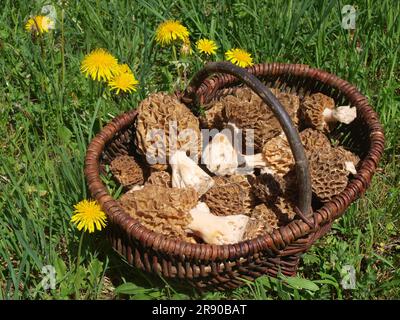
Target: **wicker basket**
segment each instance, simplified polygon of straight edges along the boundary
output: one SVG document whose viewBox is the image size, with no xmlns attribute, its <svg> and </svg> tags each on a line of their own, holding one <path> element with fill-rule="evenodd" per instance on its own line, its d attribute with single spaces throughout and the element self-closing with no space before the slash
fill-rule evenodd
<svg viewBox="0 0 400 320">
<path fill-rule="evenodd" d="M 107 233 L 114 249 L 126 258 L 130 264 L 148 272 L 157 273 L 164 277 L 185 280 L 198 288 L 223 290 L 234 288 L 243 284 L 242 279 L 252 280 L 264 274 L 275 276 L 279 273 L 289 276 L 295 275 L 301 256 L 314 242 L 329 230 L 334 220 L 343 215 L 347 207 L 366 190 L 376 169 L 384 148 L 384 133 L 377 116 L 364 96 L 351 84 L 329 73 L 303 65 L 274 63 L 270 64 L 260 64 L 239 72 L 228 63 L 211 63 L 194 77 L 188 90 L 183 94 L 178 94 L 182 102 L 190 107 L 209 102 L 231 92 L 243 81 L 260 94 L 274 112 L 280 122 L 289 141 L 295 158 L 299 191 L 298 214 L 294 220 L 269 234 L 232 245 L 223 245 L 193 244 L 168 238 L 147 229 L 127 214 L 109 194 L 100 176 L 105 165 L 110 163 L 116 156 L 136 153 L 133 147 L 134 121 L 138 112 L 133 110 L 119 116 L 103 128 L 91 142 L 88 148 L 85 163 L 85 173 L 91 195 L 99 202 L 109 219 Z M 341 125 L 331 134 L 343 145 L 358 155 L 361 159 L 357 173 L 351 180 L 345 190 L 314 212 L 310 209 L 311 193 L 307 161 L 301 161 L 305 151 L 298 144 L 298 134 L 287 115 L 270 91 L 260 84 L 249 73 L 254 75 L 268 87 L 277 88 L 283 91 L 295 93 L 301 97 L 316 92 L 321 92 L 333 98 L 338 105 L 349 104 L 357 108 L 357 118 L 349 125 Z M 207 79 L 212 72 L 222 72 L 230 74 L 219 74 Z"/>
</svg>

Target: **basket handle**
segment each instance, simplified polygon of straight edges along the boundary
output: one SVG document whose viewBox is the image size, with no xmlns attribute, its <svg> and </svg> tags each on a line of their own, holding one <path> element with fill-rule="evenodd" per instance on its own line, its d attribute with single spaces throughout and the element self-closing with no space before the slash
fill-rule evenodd
<svg viewBox="0 0 400 320">
<path fill-rule="evenodd" d="M 271 109 L 283 129 L 288 141 L 295 160 L 296 173 L 299 191 L 298 204 L 298 208 L 300 211 L 300 215 L 307 217 L 311 217 L 312 213 L 311 202 L 312 193 L 311 185 L 311 181 L 308 162 L 299 134 L 287 112 L 278 100 L 266 86 L 255 76 L 243 68 L 238 67 L 229 62 L 210 62 L 205 65 L 203 69 L 196 73 L 184 94 L 183 101 L 196 101 L 197 98 L 196 93 L 204 80 L 214 73 L 226 73 L 235 76 L 252 89 Z"/>
</svg>

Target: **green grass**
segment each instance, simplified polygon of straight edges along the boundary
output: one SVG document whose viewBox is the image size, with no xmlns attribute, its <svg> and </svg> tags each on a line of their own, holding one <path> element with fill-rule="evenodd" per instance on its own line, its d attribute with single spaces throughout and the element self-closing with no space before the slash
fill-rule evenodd
<svg viewBox="0 0 400 320">
<path fill-rule="evenodd" d="M 348 2 L 332 0 L 316 1 L 239 0 L 231 1 L 159 0 L 137 1 L 117 0 L 67 1 L 62 19 L 62 9 L 55 0 L 58 16 L 56 30 L 34 41 L 23 29 L 29 15 L 38 14 L 44 1 L 3 0 L 0 18 L 0 299 L 107 299 L 111 298 L 152 299 L 211 298 L 262 299 L 400 299 L 400 143 L 399 75 L 400 2 L 393 0 L 371 1 L 353 1 L 357 8 L 356 30 L 352 41 L 348 31 L 341 28 L 341 8 Z M 150 92 L 174 89 L 177 76 L 175 68 L 171 63 L 170 48 L 161 49 L 154 41 L 154 32 L 158 24 L 166 18 L 179 19 L 190 29 L 192 41 L 206 36 L 215 39 L 220 47 L 216 60 L 222 60 L 224 51 L 236 46 L 247 49 L 253 55 L 255 62 L 281 62 L 302 63 L 327 70 L 355 84 L 370 100 L 384 125 L 387 138 L 383 160 L 368 192 L 348 209 L 346 215 L 335 223 L 331 232 L 316 243 L 304 257 L 298 277 L 288 282 L 265 277 L 229 293 L 210 292 L 199 295 L 190 288 L 170 285 L 164 280 L 130 268 L 112 251 L 101 233 L 85 236 L 78 268 L 77 259 L 80 233 L 69 223 L 74 204 L 88 196 L 83 173 L 83 162 L 87 144 L 105 123 L 118 114 L 133 108 Z M 137 93 L 118 99 L 102 87 L 94 85 L 79 72 L 80 62 L 85 54 L 95 47 L 103 47 L 111 51 L 120 61 L 128 63 L 141 83 Z M 56 289 L 46 292 L 40 284 L 43 278 L 42 269 L 46 264 L 55 266 L 57 273 Z M 357 279 L 355 290 L 344 290 L 340 284 L 343 265 L 354 265 Z M 202 67 L 202 61 L 195 57 L 186 59 L 189 76 Z"/>
</svg>

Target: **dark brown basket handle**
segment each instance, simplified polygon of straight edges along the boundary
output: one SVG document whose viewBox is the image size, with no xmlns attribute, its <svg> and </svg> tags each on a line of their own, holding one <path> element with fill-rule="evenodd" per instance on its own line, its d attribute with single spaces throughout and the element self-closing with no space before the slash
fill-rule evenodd
<svg viewBox="0 0 400 320">
<path fill-rule="evenodd" d="M 299 134 L 287 112 L 278 100 L 266 86 L 256 77 L 245 69 L 236 66 L 229 62 L 211 62 L 206 64 L 204 68 L 195 74 L 184 94 L 183 101 L 194 101 L 196 98 L 196 93 L 203 81 L 213 73 L 225 73 L 230 74 L 238 78 L 260 96 L 263 101 L 269 106 L 278 120 L 286 136 L 295 160 L 297 180 L 299 187 L 298 208 L 303 216 L 309 217 L 312 215 L 311 202 L 312 193 L 311 188 L 311 181 L 308 162 Z"/>
</svg>

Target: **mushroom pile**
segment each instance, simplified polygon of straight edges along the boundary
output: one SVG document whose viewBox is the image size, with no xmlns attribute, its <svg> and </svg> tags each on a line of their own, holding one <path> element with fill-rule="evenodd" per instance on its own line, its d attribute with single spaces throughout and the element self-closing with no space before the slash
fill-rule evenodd
<svg viewBox="0 0 400 320">
<path fill-rule="evenodd" d="M 260 97 L 247 87 L 239 87 L 205 106 L 205 111 L 198 119 L 175 95 L 164 93 L 152 94 L 139 104 L 135 125 L 132 154 L 116 156 L 109 166 L 115 180 L 122 186 L 125 193 L 118 199 L 119 204 L 130 215 L 148 229 L 174 239 L 195 243 L 231 244 L 265 235 L 296 218 L 298 195 L 294 158 L 286 137 L 276 118 Z M 331 141 L 330 133 L 340 123 L 347 125 L 356 118 L 356 109 L 349 106 L 337 106 L 332 98 L 318 92 L 301 97 L 293 93 L 270 89 L 288 113 L 299 132 L 309 163 L 313 196 L 313 211 L 345 189 L 351 176 L 356 174 L 360 159 L 357 155 Z"/>
</svg>

